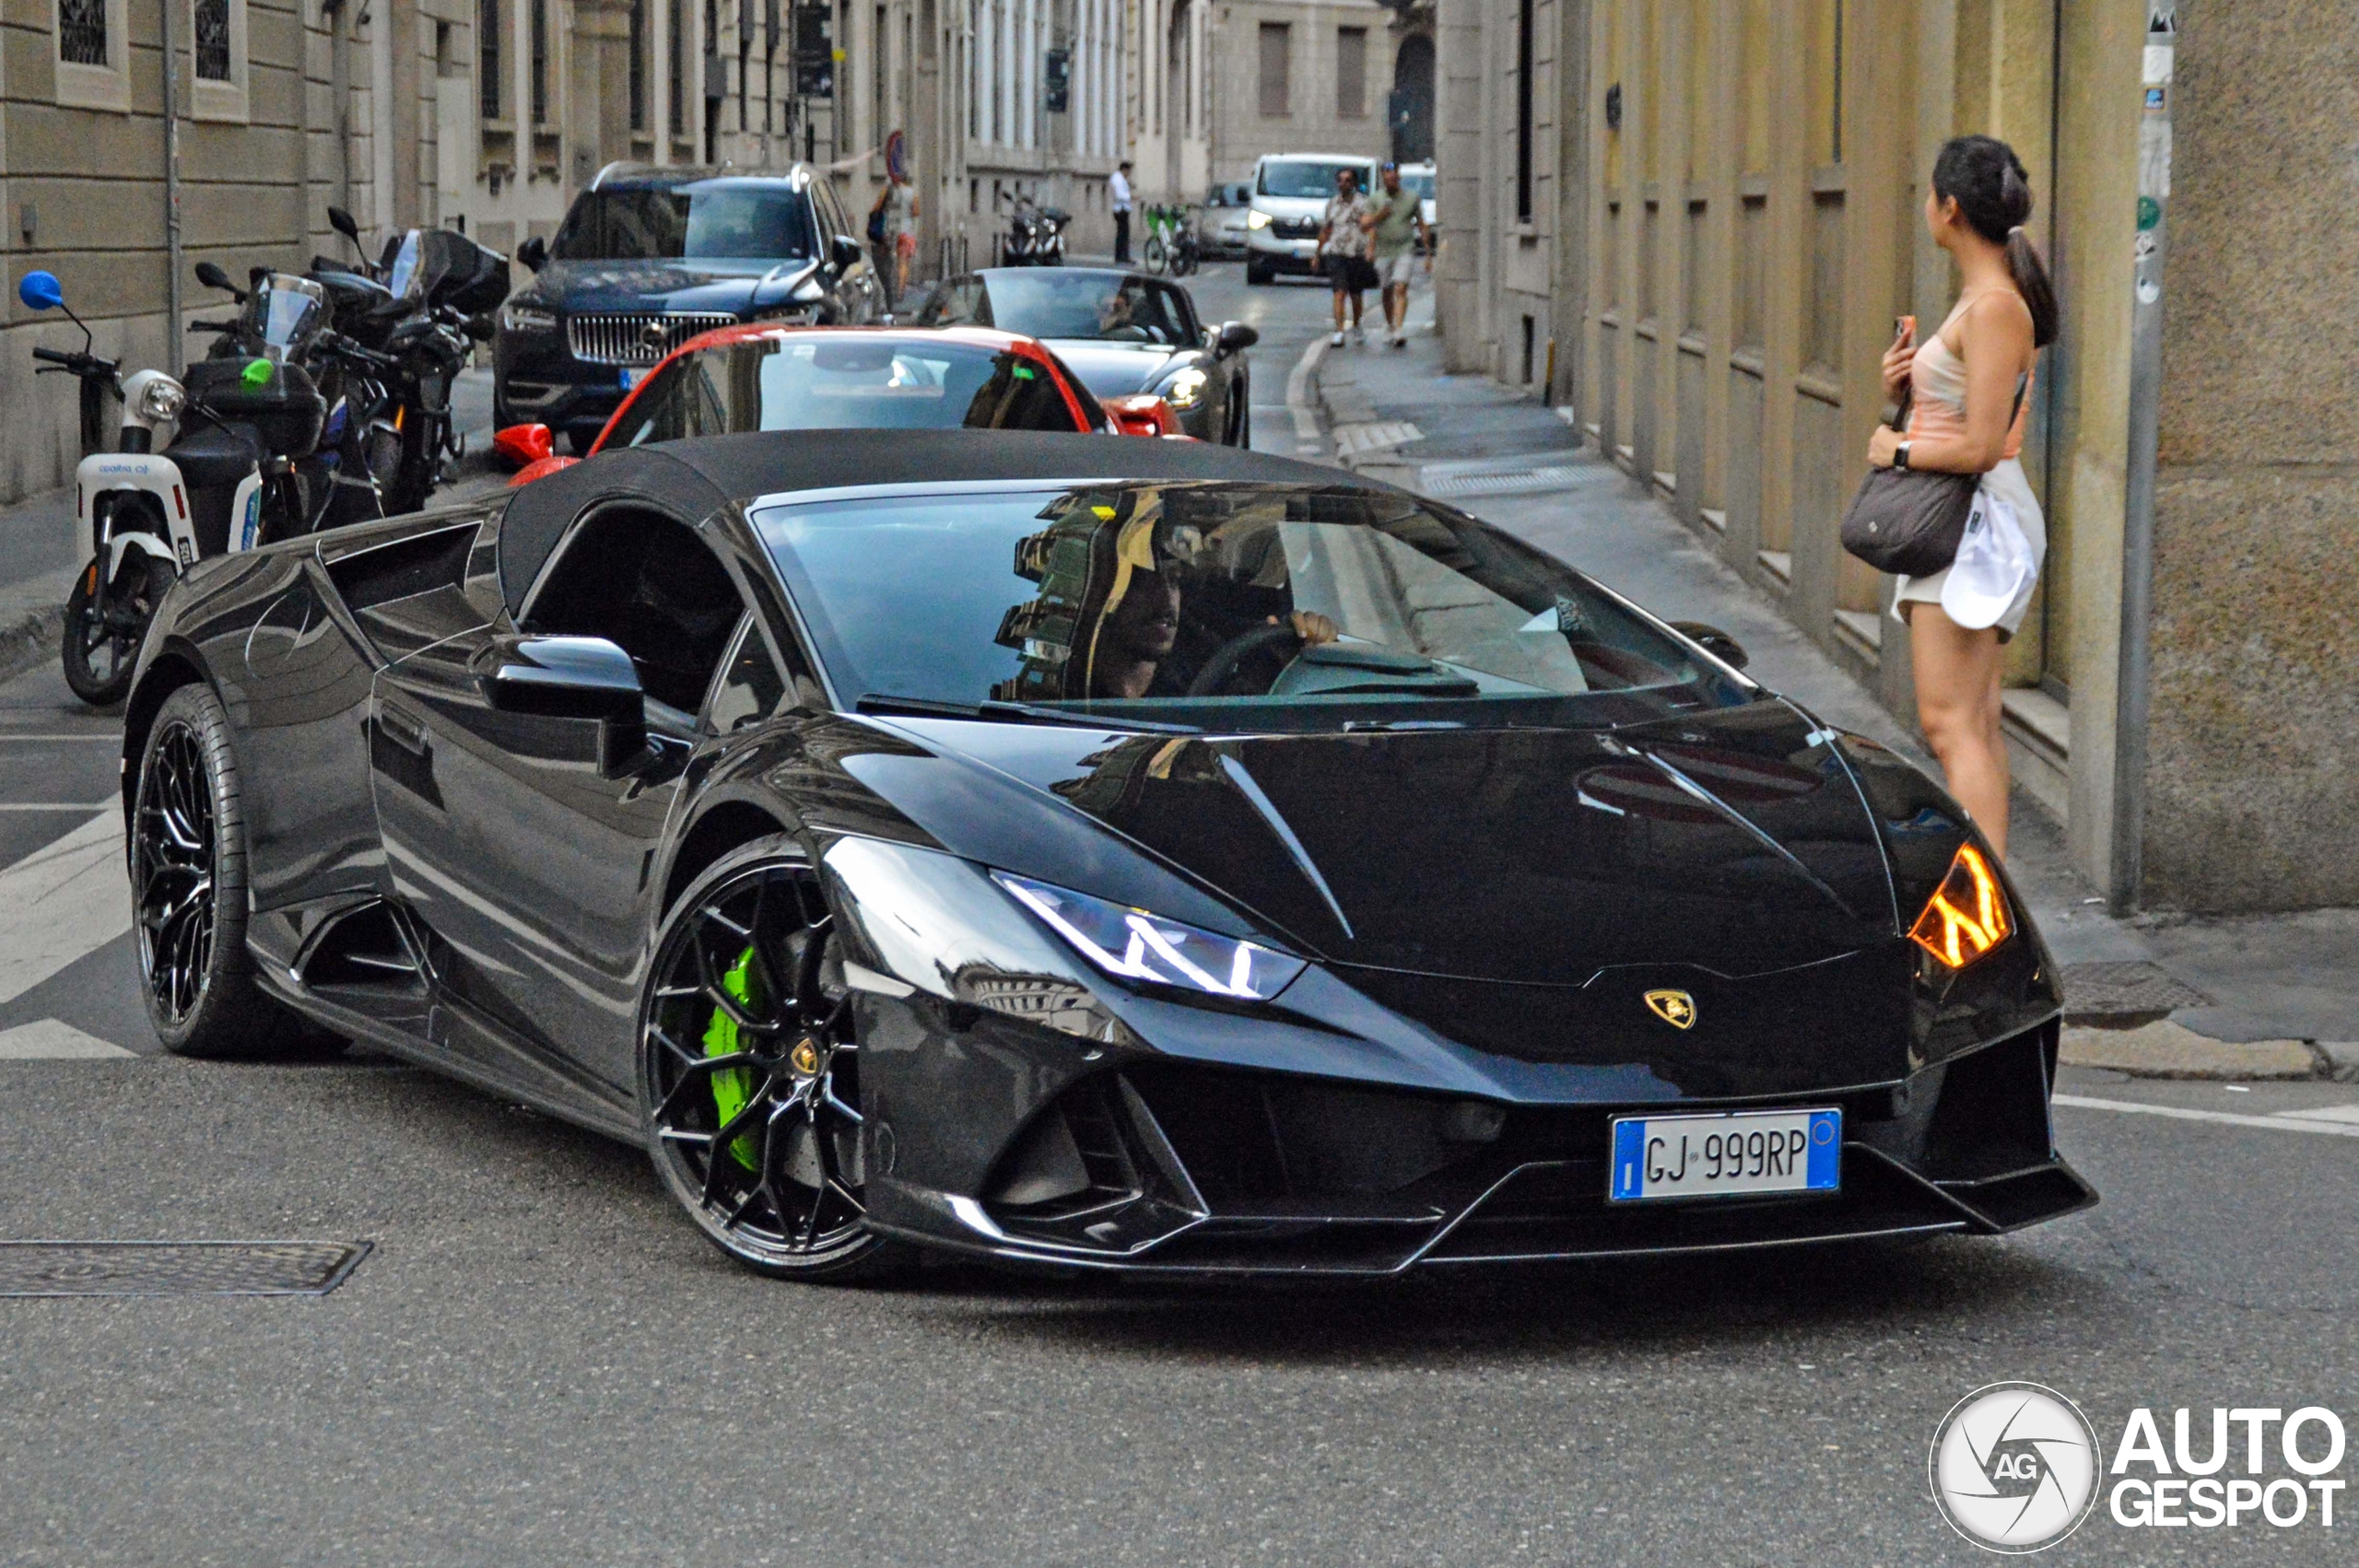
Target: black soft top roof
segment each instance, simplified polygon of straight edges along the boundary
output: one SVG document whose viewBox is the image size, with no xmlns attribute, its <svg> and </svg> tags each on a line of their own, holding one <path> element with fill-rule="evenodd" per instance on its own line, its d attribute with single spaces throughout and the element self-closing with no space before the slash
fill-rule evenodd
<svg viewBox="0 0 2359 1568">
<path fill-rule="evenodd" d="M 511 614 L 519 611 L 534 579 L 570 524 L 591 508 L 616 500 L 643 500 L 693 523 L 726 505 L 781 493 L 924 483 L 1086 480 L 1215 480 L 1383 491 L 1391 487 L 1337 468 L 1196 441 L 1099 435 L 979 430 L 860 430 L 754 432 L 607 451 L 518 490 L 500 526 L 499 568 L 503 593 Z"/>
</svg>

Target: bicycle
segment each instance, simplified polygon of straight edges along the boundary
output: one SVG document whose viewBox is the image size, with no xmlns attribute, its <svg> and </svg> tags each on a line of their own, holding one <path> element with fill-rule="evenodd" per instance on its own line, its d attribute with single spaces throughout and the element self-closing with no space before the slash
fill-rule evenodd
<svg viewBox="0 0 2359 1568">
<path fill-rule="evenodd" d="M 1161 275 L 1168 269 L 1173 276 L 1187 276 L 1196 270 L 1202 255 L 1201 246 L 1192 210 L 1186 206 L 1148 205 L 1144 212 L 1148 232 L 1142 247 L 1142 263 L 1150 274 Z"/>
</svg>

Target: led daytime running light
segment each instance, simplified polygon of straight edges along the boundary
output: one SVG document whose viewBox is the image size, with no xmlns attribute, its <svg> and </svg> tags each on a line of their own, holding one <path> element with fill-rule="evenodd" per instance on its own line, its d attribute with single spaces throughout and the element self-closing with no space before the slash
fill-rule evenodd
<svg viewBox="0 0 2359 1568">
<path fill-rule="evenodd" d="M 1980 850 L 1970 843 L 1960 846 L 1946 875 L 1910 931 L 1910 939 L 1950 969 L 1961 969 L 1990 952 L 2013 933 L 2012 916 L 1996 875 Z"/>
<path fill-rule="evenodd" d="M 1137 910 L 1002 872 L 993 872 L 993 881 L 1096 966 L 1118 978 L 1185 989 L 1239 1000 L 1265 1000 L 1274 996 L 1306 966 L 1301 961 L 1259 944 L 1221 936 Z"/>
</svg>

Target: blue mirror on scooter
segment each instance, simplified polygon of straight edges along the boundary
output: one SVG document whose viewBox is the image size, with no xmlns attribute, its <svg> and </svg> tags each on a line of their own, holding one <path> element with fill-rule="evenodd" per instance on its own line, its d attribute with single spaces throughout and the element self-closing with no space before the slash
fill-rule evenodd
<svg viewBox="0 0 2359 1568">
<path fill-rule="evenodd" d="M 47 271 L 36 270 L 26 275 L 20 281 L 18 292 L 21 302 L 29 310 L 43 310 L 64 307 L 65 298 L 61 284 L 54 275 Z"/>
</svg>

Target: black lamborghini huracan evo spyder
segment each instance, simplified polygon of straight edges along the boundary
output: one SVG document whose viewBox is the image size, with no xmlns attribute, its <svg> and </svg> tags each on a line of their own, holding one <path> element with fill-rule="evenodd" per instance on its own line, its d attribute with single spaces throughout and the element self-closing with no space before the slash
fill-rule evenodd
<svg viewBox="0 0 2359 1568">
<path fill-rule="evenodd" d="M 147 1004 L 167 1047 L 194 1056 L 269 1050 L 304 1032 L 355 1038 L 646 1148 L 687 1215 L 735 1258 L 782 1276 L 860 1278 L 929 1246 L 1022 1262 L 1149 1271 L 1390 1274 L 1414 1266 L 2009 1230 L 2095 1201 L 2053 1147 L 2048 1111 L 2060 1010 L 2052 965 L 1997 863 L 1944 793 L 1889 751 L 1828 728 L 1741 674 L 1742 650 L 1710 627 L 1671 627 L 1567 567 L 1459 512 L 1345 473 L 1211 446 L 979 431 L 734 436 L 615 451 L 500 497 L 202 562 L 161 606 L 128 705 L 124 789 Z"/>
</svg>

